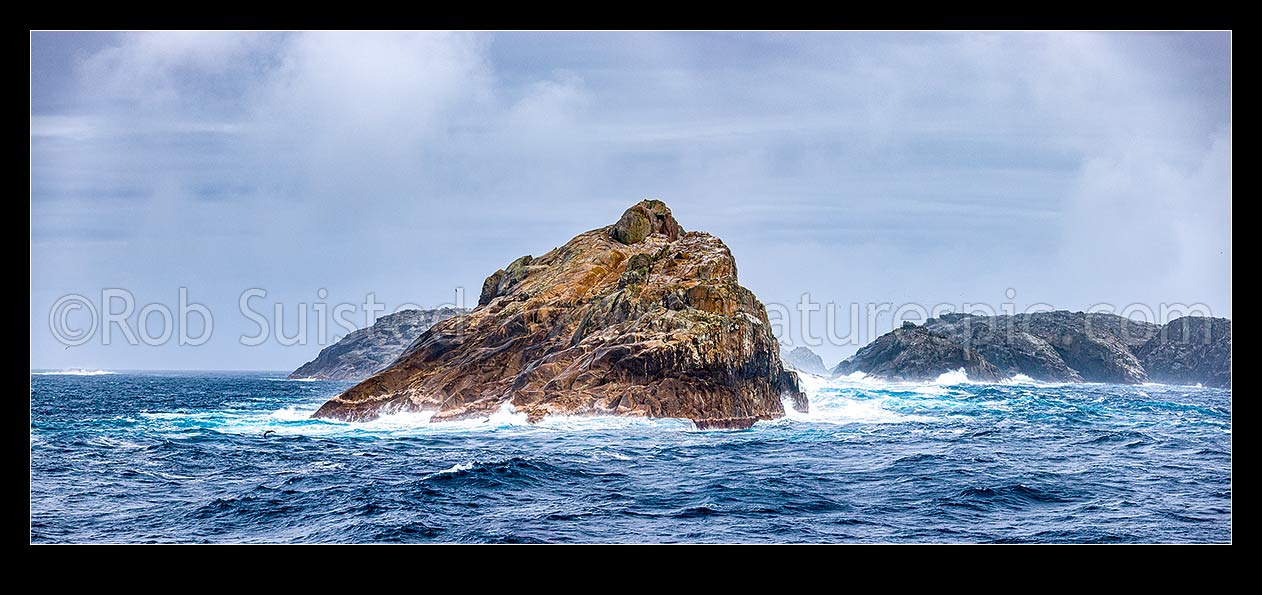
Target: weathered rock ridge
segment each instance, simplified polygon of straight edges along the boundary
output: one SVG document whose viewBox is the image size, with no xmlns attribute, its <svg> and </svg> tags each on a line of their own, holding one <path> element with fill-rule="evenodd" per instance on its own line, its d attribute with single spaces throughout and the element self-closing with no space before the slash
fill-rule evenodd
<svg viewBox="0 0 1262 595">
<path fill-rule="evenodd" d="M 999 371 L 974 350 L 954 342 L 944 335 L 921 326 L 906 325 L 880 337 L 834 368 L 834 374 L 843 375 L 859 371 L 872 376 L 904 381 L 932 380 L 947 372 L 963 369 L 970 380 L 978 381 L 997 381 L 1002 377 Z"/>
<path fill-rule="evenodd" d="M 1231 321 L 1223 318 L 1197 317 L 1182 317 L 1171 321 L 1135 351 L 1152 381 L 1173 384 L 1201 384 L 1205 386 L 1231 388 Z"/>
<path fill-rule="evenodd" d="M 290 379 L 309 378 L 332 380 L 362 380 L 381 370 L 392 362 L 418 337 L 426 330 L 438 322 L 467 312 L 466 308 L 441 308 L 430 310 L 403 310 L 380 318 L 371 326 L 353 331 L 334 344 L 321 350 L 316 358 L 300 367 L 289 375 Z"/>
<path fill-rule="evenodd" d="M 974 380 L 987 380 L 991 374 L 983 368 L 969 369 L 975 362 L 959 348 L 975 353 L 1001 377 L 1023 374 L 1037 380 L 1068 382 L 1140 383 L 1150 381 L 1230 387 L 1230 320 L 1218 318 L 1183 317 L 1163 326 L 1111 314 L 1056 311 L 987 317 L 967 314 L 948 314 L 929 319 L 923 326 L 907 325 L 881 337 L 833 369 L 836 375 L 859 371 L 883 378 L 900 379 L 926 378 L 939 370 L 964 368 Z"/>
<path fill-rule="evenodd" d="M 736 263 L 724 242 L 704 232 L 685 232 L 662 201 L 644 201 L 629 208 L 615 224 L 583 233 L 540 257 L 524 256 L 487 277 L 476 310 L 438 323 L 419 337 L 393 364 L 324 404 L 314 416 L 356 421 L 402 411 L 430 411 L 434 421 L 486 416 L 508 403 L 535 422 L 547 415 L 617 415 L 688 418 L 699 427 L 742 428 L 783 415 L 782 396 L 804 411 L 807 405 L 794 373 L 784 370 L 764 305 L 747 289 L 738 284 Z"/>
</svg>

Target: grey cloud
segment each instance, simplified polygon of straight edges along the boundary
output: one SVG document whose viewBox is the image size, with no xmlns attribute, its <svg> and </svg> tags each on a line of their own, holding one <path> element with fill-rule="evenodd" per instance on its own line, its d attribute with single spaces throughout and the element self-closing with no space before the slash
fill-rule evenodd
<svg viewBox="0 0 1262 595">
<path fill-rule="evenodd" d="M 277 299 L 312 301 L 316 288 L 328 288 L 331 301 L 361 299 L 369 290 L 394 303 L 438 304 L 520 254 L 540 253 L 587 229 L 613 221 L 627 204 L 646 196 L 665 199 L 686 228 L 709 230 L 729 241 L 741 266 L 742 280 L 765 301 L 793 305 L 804 291 L 825 302 L 1002 301 L 1005 288 L 1017 288 L 1019 304 L 1040 301 L 1075 310 L 1099 302 L 1205 301 L 1220 315 L 1230 315 L 1230 68 L 1228 35 L 1023 34 L 315 33 L 126 34 L 93 42 L 94 51 L 72 60 L 79 94 L 32 108 L 32 204 L 32 235 L 42 249 L 32 256 L 32 359 L 45 366 L 287 368 L 311 354 L 275 345 L 243 350 L 234 340 L 235 299 L 245 283 L 266 284 Z M 126 283 L 163 290 L 187 282 L 224 316 L 223 337 L 198 350 L 156 349 L 87 351 L 99 361 L 72 361 L 47 336 L 44 308 L 58 292 Z M 839 359 L 855 346 L 819 348 L 828 360 Z M 117 240 L 84 243 L 106 228 Z"/>
</svg>

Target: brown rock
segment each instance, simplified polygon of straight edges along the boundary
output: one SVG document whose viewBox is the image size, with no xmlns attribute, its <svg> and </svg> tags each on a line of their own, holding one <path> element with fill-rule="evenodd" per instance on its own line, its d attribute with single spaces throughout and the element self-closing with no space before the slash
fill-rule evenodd
<svg viewBox="0 0 1262 595">
<path fill-rule="evenodd" d="M 502 269 L 496 271 L 486 278 L 483 285 L 480 293 L 478 305 L 481 306 L 490 302 L 497 294 L 499 284 L 506 272 Z"/>
<path fill-rule="evenodd" d="M 698 420 L 694 423 L 698 429 L 749 429 L 757 420 L 757 418 L 751 417 L 746 417 L 742 418 L 718 418 L 703 420 Z"/>
<path fill-rule="evenodd" d="M 790 398 L 798 410 L 808 407 L 793 372 L 784 371 L 765 308 L 751 292 L 738 284 L 734 258 L 720 239 L 701 232 L 684 232 L 661 201 L 644 201 L 627 210 L 617 224 L 587 232 L 537 258 L 524 257 L 486 279 L 477 310 L 433 326 L 389 367 L 324 404 L 314 416 L 359 421 L 399 411 L 434 411 L 433 421 L 486 416 L 507 402 L 536 422 L 549 414 L 616 415 L 689 418 L 700 427 L 743 427 L 783 415 L 782 395 Z"/>
<path fill-rule="evenodd" d="M 610 231 L 610 236 L 622 243 L 628 245 L 640 243 L 648 236 L 654 234 L 661 234 L 674 241 L 684 232 L 682 228 L 675 220 L 666 204 L 659 200 L 644 200 L 628 209 Z"/>
</svg>

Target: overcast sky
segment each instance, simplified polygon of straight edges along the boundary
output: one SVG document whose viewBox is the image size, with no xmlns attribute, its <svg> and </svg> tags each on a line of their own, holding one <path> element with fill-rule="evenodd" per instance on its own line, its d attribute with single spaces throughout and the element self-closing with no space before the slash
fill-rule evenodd
<svg viewBox="0 0 1262 595">
<path fill-rule="evenodd" d="M 370 292 L 385 306 L 450 304 L 461 287 L 473 306 L 483 278 L 522 254 L 540 255 L 583 231 L 612 223 L 626 207 L 647 196 L 665 200 L 686 229 L 712 232 L 727 242 L 738 261 L 741 282 L 772 308 L 793 312 L 804 293 L 821 306 L 809 335 L 822 338 L 831 307 L 837 336 L 849 329 L 850 304 L 984 304 L 1085 309 L 1097 304 L 1206 304 L 1214 315 L 1231 317 L 1231 139 L 1230 34 L 928 33 L 172 33 L 32 33 L 31 41 L 31 355 L 33 368 L 154 369 L 293 369 L 318 353 L 317 312 L 310 310 L 307 345 L 240 344 L 260 329 L 237 305 L 245 289 L 267 291 L 249 303 L 274 326 L 279 303 L 287 335 L 295 335 L 300 303 L 362 304 Z M 82 295 L 97 304 L 105 288 L 126 289 L 139 307 L 155 302 L 176 310 L 181 288 L 213 314 L 213 335 L 203 345 L 128 345 L 120 329 L 67 349 L 50 330 L 50 313 L 63 295 Z M 816 346 L 830 366 L 873 337 Z M 785 342 L 808 343 L 796 314 L 779 326 Z M 150 313 L 148 336 L 161 339 L 162 315 Z M 91 325 L 82 309 L 64 318 L 72 328 Z M 366 313 L 359 305 L 348 317 L 362 327 Z M 346 332 L 330 322 L 326 342 Z"/>
</svg>

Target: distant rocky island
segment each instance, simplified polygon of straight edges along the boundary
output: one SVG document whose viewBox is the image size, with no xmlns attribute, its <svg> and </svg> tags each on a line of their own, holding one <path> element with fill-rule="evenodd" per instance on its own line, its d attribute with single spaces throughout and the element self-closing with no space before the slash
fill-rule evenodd
<svg viewBox="0 0 1262 595">
<path fill-rule="evenodd" d="M 700 428 L 746 428 L 758 421 L 784 416 L 783 399 L 802 412 L 809 407 L 794 372 L 784 369 L 764 305 L 737 281 L 737 266 L 728 247 L 716 236 L 683 229 L 663 202 L 649 199 L 627 209 L 616 223 L 586 232 L 538 257 L 522 256 L 486 278 L 475 310 L 440 322 L 421 334 L 393 363 L 324 404 L 313 416 L 359 421 L 394 412 L 432 412 L 434 421 L 486 416 L 508 403 L 535 422 L 549 415 L 618 415 L 690 419 Z"/>
<path fill-rule="evenodd" d="M 1063 382 L 1099 382 L 1133 384 L 1151 382 L 1231 387 L 1231 320 L 1221 318 L 1181 317 L 1163 325 L 1135 321 L 1114 314 L 1055 311 L 989 317 L 965 314 L 945 314 L 919 326 L 909 323 L 882 336 L 833 369 L 835 376 L 859 372 L 881 378 L 912 381 L 932 379 L 946 372 L 963 369 L 972 381 L 994 381 L 1021 373 L 1035 380 Z"/>
<path fill-rule="evenodd" d="M 1223 318 L 1197 317 L 1182 317 L 1165 325 L 1160 333 L 1135 350 L 1151 381 L 1173 384 L 1201 384 L 1205 386 L 1231 388 L 1231 321 Z"/>
<path fill-rule="evenodd" d="M 315 379 L 353 381 L 360 381 L 381 370 L 391 363 L 421 334 L 437 323 L 468 311 L 464 308 L 445 307 L 431 310 L 408 309 L 379 318 L 372 326 L 353 331 L 336 343 L 321 350 L 315 359 L 301 366 L 289 375 L 290 379 Z"/>
<path fill-rule="evenodd" d="M 829 372 L 821 357 L 809 348 L 804 346 L 799 346 L 791 350 L 782 349 L 781 356 L 785 366 L 797 371 L 820 376 L 828 376 Z"/>
<path fill-rule="evenodd" d="M 833 375 L 845 375 L 858 371 L 874 377 L 905 381 L 932 380 L 947 372 L 963 369 L 970 379 L 977 381 L 999 381 L 1001 373 L 975 350 L 955 342 L 943 334 L 918 326 L 906 324 L 901 328 L 883 335 L 834 368 Z"/>
</svg>

